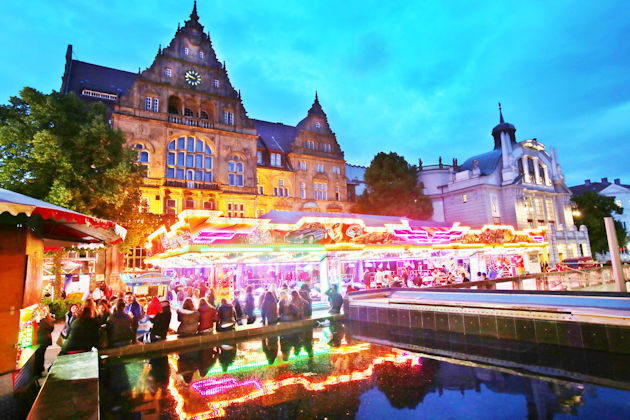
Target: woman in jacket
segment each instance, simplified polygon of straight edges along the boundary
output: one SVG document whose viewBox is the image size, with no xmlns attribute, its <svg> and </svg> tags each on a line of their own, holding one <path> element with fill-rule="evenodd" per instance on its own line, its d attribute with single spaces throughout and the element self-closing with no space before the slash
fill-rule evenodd
<svg viewBox="0 0 630 420">
<path fill-rule="evenodd" d="M 198 310 L 199 316 L 199 321 L 198 332 L 202 334 L 213 333 L 213 324 L 219 320 L 217 310 L 207 302 L 205 298 L 201 298 L 199 301 L 199 306 Z"/>
<path fill-rule="evenodd" d="M 233 330 L 237 321 L 235 311 L 233 306 L 227 302 L 226 298 L 221 298 L 221 304 L 218 309 L 218 316 L 219 320 L 217 322 L 216 331 L 219 332 Z"/>
<path fill-rule="evenodd" d="M 278 304 L 278 308 L 279 320 L 282 322 L 287 322 L 296 320 L 297 318 L 298 309 L 289 301 L 289 297 L 286 291 L 282 290 L 280 293 L 280 300 Z"/>
<path fill-rule="evenodd" d="M 295 290 L 294 289 L 291 293 L 291 305 L 295 306 L 296 310 L 295 319 L 299 320 L 304 318 L 305 308 L 307 304 L 305 300 L 301 298 L 300 294 Z"/>
<path fill-rule="evenodd" d="M 46 350 L 52 343 L 52 332 L 54 329 L 54 321 L 50 314 L 48 305 L 43 305 L 42 308 L 41 318 L 37 326 L 36 343 L 39 347 L 36 351 L 34 371 L 35 376 L 41 376 L 44 370 L 45 354 Z"/>
<path fill-rule="evenodd" d="M 93 348 L 99 348 L 99 333 L 100 325 L 93 307 L 93 302 L 90 304 L 91 299 L 89 299 L 85 306 L 81 309 L 76 318 L 72 323 L 68 339 L 62 347 L 61 354 L 64 354 L 89 351 Z"/>
<path fill-rule="evenodd" d="M 266 320 L 267 325 L 275 325 L 278 321 L 278 305 L 276 300 L 272 292 L 269 291 L 265 293 L 261 307 L 261 313 L 263 320 Z"/>
<path fill-rule="evenodd" d="M 70 332 L 71 325 L 76 318 L 79 307 L 77 304 L 71 304 L 69 311 L 65 315 L 65 324 L 61 332 L 61 336 L 65 341 L 68 337 Z"/>
<path fill-rule="evenodd" d="M 183 303 L 182 308 L 178 309 L 178 320 L 180 323 L 177 332 L 179 336 L 191 336 L 197 334 L 200 319 L 199 312 L 196 311 L 192 300 L 191 298 L 186 298 Z"/>
<path fill-rule="evenodd" d="M 109 347 L 121 347 L 133 343 L 135 340 L 133 329 L 133 320 L 131 316 L 125 312 L 125 307 L 126 305 L 123 299 L 118 299 L 114 310 L 107 320 L 106 327 Z"/>
</svg>

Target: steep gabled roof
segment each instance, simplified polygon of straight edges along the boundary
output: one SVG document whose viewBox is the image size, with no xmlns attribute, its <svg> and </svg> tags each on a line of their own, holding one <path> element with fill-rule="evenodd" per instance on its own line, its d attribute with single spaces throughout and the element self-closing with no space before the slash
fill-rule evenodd
<svg viewBox="0 0 630 420">
<path fill-rule="evenodd" d="M 130 89 L 137 78 L 139 74 L 116 69 L 88 63 L 72 59 L 71 63 L 70 72 L 65 93 L 73 92 L 79 97 L 83 89 L 93 90 L 106 93 L 115 94 L 119 96 L 123 95 Z"/>
<path fill-rule="evenodd" d="M 259 138 L 270 151 L 278 151 L 284 153 L 290 152 L 291 144 L 297 136 L 298 131 L 295 127 L 286 125 L 281 123 L 275 123 L 259 120 L 253 120 Z"/>
</svg>

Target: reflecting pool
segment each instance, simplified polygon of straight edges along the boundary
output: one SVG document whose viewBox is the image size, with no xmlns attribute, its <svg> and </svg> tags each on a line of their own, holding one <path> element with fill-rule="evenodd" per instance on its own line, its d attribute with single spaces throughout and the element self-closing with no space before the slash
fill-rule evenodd
<svg viewBox="0 0 630 420">
<path fill-rule="evenodd" d="M 101 416 L 105 419 L 131 418 L 140 419 L 208 419 L 212 418 L 277 419 L 393 418 L 398 419 L 434 418 L 447 419 L 551 419 L 577 418 L 630 419 L 630 381 L 625 379 L 625 373 L 606 374 L 566 369 L 566 353 L 557 351 L 558 367 L 549 366 L 550 355 L 544 364 L 525 364 L 503 351 L 493 355 L 481 345 L 482 360 L 471 352 L 469 356 L 436 346 L 429 348 L 426 342 L 406 333 L 406 340 L 400 340 L 400 331 L 388 333 L 393 337 L 389 344 L 383 340 L 383 331 L 373 340 L 365 330 L 334 324 L 326 327 L 300 330 L 278 336 L 271 336 L 175 353 L 153 355 L 142 358 L 105 358 L 101 364 Z M 513 347 L 518 355 L 524 351 Z M 594 354 L 594 358 L 607 356 Z"/>
</svg>

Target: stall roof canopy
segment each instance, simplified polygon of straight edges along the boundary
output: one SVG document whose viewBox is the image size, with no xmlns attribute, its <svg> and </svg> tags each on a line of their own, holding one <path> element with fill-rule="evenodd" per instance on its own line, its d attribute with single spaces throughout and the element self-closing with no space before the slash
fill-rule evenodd
<svg viewBox="0 0 630 420">
<path fill-rule="evenodd" d="M 383 226 L 387 224 L 398 224 L 403 220 L 408 221 L 410 226 L 435 227 L 449 227 L 452 225 L 442 222 L 437 222 L 426 220 L 416 220 L 398 216 L 368 215 L 364 214 L 344 213 L 302 212 L 304 211 L 285 211 L 271 210 L 259 218 L 269 220 L 273 224 L 296 224 L 302 219 L 306 217 L 345 219 L 353 219 L 362 220 L 366 226 Z"/>
<path fill-rule="evenodd" d="M 126 235 L 126 229 L 111 221 L 97 218 L 86 215 L 21 194 L 8 190 L 0 188 L 0 214 L 7 213 L 11 216 L 16 217 L 23 215 L 30 219 L 42 218 L 41 230 L 37 232 L 44 238 L 46 247 L 53 247 L 70 246 L 77 243 L 98 243 L 113 244 L 123 241 Z"/>
</svg>

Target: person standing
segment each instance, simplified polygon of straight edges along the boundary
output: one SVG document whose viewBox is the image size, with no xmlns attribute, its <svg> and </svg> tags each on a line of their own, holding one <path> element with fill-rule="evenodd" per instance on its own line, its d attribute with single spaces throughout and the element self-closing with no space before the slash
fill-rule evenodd
<svg viewBox="0 0 630 420">
<path fill-rule="evenodd" d="M 337 285 L 332 285 L 328 291 L 325 291 L 331 306 L 329 312 L 329 313 L 334 314 L 339 314 L 343 305 L 343 298 L 337 290 Z"/>
<path fill-rule="evenodd" d="M 191 336 L 197 334 L 199 323 L 200 315 L 195 309 L 193 302 L 191 298 L 186 298 L 183 303 L 181 308 L 177 310 L 178 314 L 178 319 L 180 322 L 177 332 L 179 336 Z"/>
<path fill-rule="evenodd" d="M 67 354 L 69 353 L 91 351 L 91 348 L 99 348 L 99 334 L 100 324 L 96 317 L 96 313 L 93 307 L 93 301 L 90 306 L 91 299 L 88 299 L 85 306 L 81 309 L 71 327 L 68 339 L 63 346 L 60 354 Z"/>
<path fill-rule="evenodd" d="M 308 318 L 312 316 L 312 304 L 311 291 L 309 286 L 307 283 L 303 283 L 300 289 L 299 294 L 304 302 L 304 318 Z"/>
<path fill-rule="evenodd" d="M 266 320 L 267 325 L 273 325 L 277 324 L 278 320 L 278 304 L 272 292 L 269 291 L 264 294 L 263 301 L 261 307 L 261 315 L 263 319 L 263 324 Z"/>
<path fill-rule="evenodd" d="M 244 314 L 247 318 L 247 325 L 255 323 L 256 318 L 254 314 L 255 308 L 255 299 L 253 295 L 252 286 L 247 286 L 246 291 L 245 303 L 244 310 Z"/>
<path fill-rule="evenodd" d="M 295 306 L 295 315 L 294 319 L 299 320 L 304 319 L 305 305 L 306 307 L 307 303 L 300 295 L 295 289 L 291 293 L 291 306 Z"/>
<path fill-rule="evenodd" d="M 71 326 L 76 318 L 79 308 L 77 304 L 71 304 L 69 311 L 65 315 L 65 324 L 63 328 L 61 333 L 61 337 L 63 340 L 67 340 L 69 335 Z"/>
<path fill-rule="evenodd" d="M 40 347 L 36 350 L 34 372 L 35 376 L 41 377 L 44 371 L 45 353 L 47 349 L 52 343 L 52 332 L 54 329 L 54 321 L 50 314 L 48 305 L 43 305 L 41 308 L 42 313 L 40 314 L 41 318 L 37 326 L 36 343 Z"/>
<path fill-rule="evenodd" d="M 221 304 L 218 309 L 218 315 L 219 319 L 217 322 L 216 331 L 219 332 L 226 331 L 234 329 L 237 321 L 235 311 L 233 305 L 229 304 L 226 298 L 221 298 Z"/>
<path fill-rule="evenodd" d="M 123 299 L 117 299 L 114 310 L 107 320 L 106 327 L 109 347 L 120 347 L 131 344 L 134 340 L 133 323 L 133 319 L 125 310 L 126 305 Z"/>
<path fill-rule="evenodd" d="M 214 289 L 210 288 L 207 293 L 207 299 L 206 299 L 209 304 L 216 308 L 216 299 L 214 291 Z"/>
<path fill-rule="evenodd" d="M 213 333 L 213 326 L 218 320 L 218 314 L 216 308 L 208 303 L 205 298 L 201 298 L 199 302 L 198 313 L 199 311 L 199 323 L 198 332 L 202 334 Z"/>
<path fill-rule="evenodd" d="M 151 342 L 155 342 L 166 338 L 172 315 L 169 300 L 163 300 L 160 304 L 159 310 L 155 305 L 151 306 L 151 303 L 147 311 L 153 325 L 151 329 Z"/>
<path fill-rule="evenodd" d="M 124 311 L 128 314 L 133 318 L 133 322 L 134 334 L 138 327 L 138 323 L 143 314 L 143 310 L 140 304 L 136 300 L 135 296 L 130 292 L 126 292 L 124 296 L 124 301 L 126 305 Z"/>
<path fill-rule="evenodd" d="M 239 298 L 240 296 L 240 292 L 241 291 L 237 290 L 234 293 L 234 299 L 232 304 L 236 315 L 237 324 L 242 326 L 243 311 L 240 302 Z"/>
</svg>

